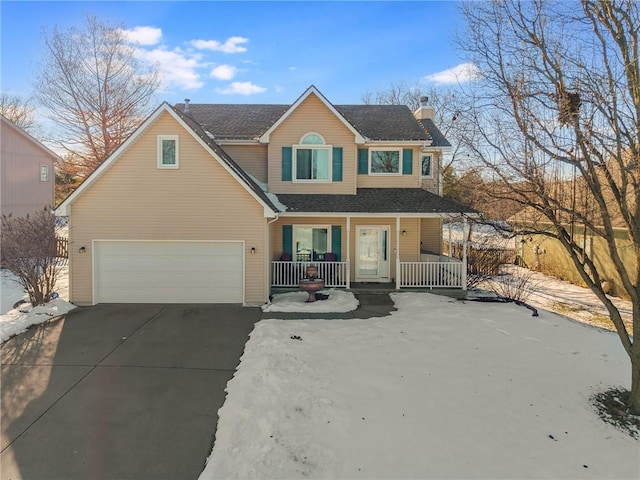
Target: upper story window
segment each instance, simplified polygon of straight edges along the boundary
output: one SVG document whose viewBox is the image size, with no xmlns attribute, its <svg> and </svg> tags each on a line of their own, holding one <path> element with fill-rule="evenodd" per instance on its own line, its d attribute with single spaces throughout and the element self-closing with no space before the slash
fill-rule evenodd
<svg viewBox="0 0 640 480">
<path fill-rule="evenodd" d="M 332 149 L 331 145 L 326 145 L 324 138 L 320 135 L 316 133 L 307 133 L 302 138 L 299 145 L 293 145 L 293 175 L 294 181 L 326 182 L 331 181 L 332 155 Z"/>
<path fill-rule="evenodd" d="M 40 168 L 40 181 L 43 182 L 48 182 L 49 180 L 49 166 L 47 165 L 41 165 Z"/>
<path fill-rule="evenodd" d="M 179 137 L 176 135 L 158 135 L 158 142 L 157 151 L 158 159 L 158 168 L 175 169 L 179 168 Z"/>
<path fill-rule="evenodd" d="M 402 173 L 401 167 L 402 149 L 380 148 L 369 148 L 369 174 L 392 175 L 401 175 Z"/>
<path fill-rule="evenodd" d="M 423 177 L 427 177 L 431 178 L 433 176 L 432 171 L 432 156 L 430 155 L 422 155 L 421 160 L 421 176 Z"/>
</svg>

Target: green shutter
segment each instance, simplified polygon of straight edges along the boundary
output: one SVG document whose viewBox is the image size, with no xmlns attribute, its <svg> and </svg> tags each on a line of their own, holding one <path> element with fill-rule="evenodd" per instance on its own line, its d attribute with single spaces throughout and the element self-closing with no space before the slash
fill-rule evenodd
<svg viewBox="0 0 640 480">
<path fill-rule="evenodd" d="M 358 174 L 368 174 L 368 150 L 366 149 L 358 149 Z"/>
<path fill-rule="evenodd" d="M 283 252 L 281 253 L 286 253 L 290 254 L 293 260 L 293 250 L 292 252 L 293 244 L 293 232 L 292 225 L 282 225 L 282 238 Z"/>
<path fill-rule="evenodd" d="M 292 181 L 292 147 L 283 146 L 282 149 L 282 176 L 281 174 L 282 181 Z"/>
<path fill-rule="evenodd" d="M 333 147 L 332 158 L 332 180 L 336 182 L 340 182 L 343 180 L 342 175 L 343 166 L 342 155 L 343 151 L 342 147 Z"/>
<path fill-rule="evenodd" d="M 403 149 L 403 153 L 402 174 L 412 174 L 413 153 L 413 149 Z"/>
<path fill-rule="evenodd" d="M 341 261 L 341 225 L 335 225 L 331 227 L 331 240 L 332 238 L 331 247 L 331 252 L 335 254 L 337 261 Z"/>
</svg>

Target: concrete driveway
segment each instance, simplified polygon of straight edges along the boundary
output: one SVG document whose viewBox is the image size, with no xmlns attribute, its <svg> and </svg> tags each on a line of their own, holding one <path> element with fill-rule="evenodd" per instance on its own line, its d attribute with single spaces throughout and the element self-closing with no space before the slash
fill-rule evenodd
<svg viewBox="0 0 640 480">
<path fill-rule="evenodd" d="M 99 305 L 74 310 L 63 319 L 48 322 L 6 342 L 0 349 L 2 363 L 0 475 L 2 479 L 197 479 L 213 444 L 218 410 L 225 400 L 224 387 L 235 371 L 249 334 L 260 315 L 260 309 L 224 305 Z"/>
</svg>

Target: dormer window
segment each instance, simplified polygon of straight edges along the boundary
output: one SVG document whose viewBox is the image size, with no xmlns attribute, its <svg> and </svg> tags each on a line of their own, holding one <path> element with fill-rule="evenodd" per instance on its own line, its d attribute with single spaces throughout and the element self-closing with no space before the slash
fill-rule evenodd
<svg viewBox="0 0 640 480">
<path fill-rule="evenodd" d="M 293 146 L 293 154 L 294 160 L 293 165 L 294 181 L 305 182 L 327 182 L 331 181 L 332 153 L 332 149 L 331 145 L 327 145 L 323 137 L 319 134 L 311 132 L 304 135 L 301 139 L 299 144 Z"/>
<path fill-rule="evenodd" d="M 158 135 L 157 156 L 158 154 L 157 162 L 158 162 L 157 166 L 161 169 L 175 169 L 179 168 L 179 144 L 178 135 Z"/>
</svg>

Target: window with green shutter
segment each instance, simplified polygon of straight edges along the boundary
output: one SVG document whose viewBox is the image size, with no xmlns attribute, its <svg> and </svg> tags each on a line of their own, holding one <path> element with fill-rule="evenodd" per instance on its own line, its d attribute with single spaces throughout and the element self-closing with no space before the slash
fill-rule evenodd
<svg viewBox="0 0 640 480">
<path fill-rule="evenodd" d="M 282 181 L 292 181 L 292 147 L 288 147 L 284 146 L 286 147 L 282 147 L 282 172 L 281 177 Z"/>
</svg>

